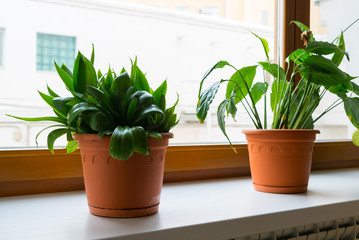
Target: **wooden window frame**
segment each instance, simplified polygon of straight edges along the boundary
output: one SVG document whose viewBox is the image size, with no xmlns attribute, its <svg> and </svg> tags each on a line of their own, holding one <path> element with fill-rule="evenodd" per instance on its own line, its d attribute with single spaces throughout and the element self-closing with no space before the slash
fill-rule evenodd
<svg viewBox="0 0 359 240">
<path fill-rule="evenodd" d="M 84 189 L 81 161 L 79 150 L 68 155 L 65 150 L 55 150 L 54 155 L 46 149 L 23 150 L 0 150 L 0 196 L 7 196 L 78 190 Z M 169 146 L 167 151 L 164 176 L 164 182 L 172 182 L 244 176 L 250 176 L 248 152 L 246 144 L 234 145 L 237 150 L 237 154 L 227 145 L 216 145 Z M 314 148 L 312 170 L 359 167 L 359 148 L 354 146 L 351 141 L 316 142 Z M 300 45 L 300 32 L 295 30 L 293 25 L 286 24 L 293 20 L 298 20 L 309 26 L 309 8 L 310 0 L 284 0 L 284 39 L 284 58 Z"/>
</svg>

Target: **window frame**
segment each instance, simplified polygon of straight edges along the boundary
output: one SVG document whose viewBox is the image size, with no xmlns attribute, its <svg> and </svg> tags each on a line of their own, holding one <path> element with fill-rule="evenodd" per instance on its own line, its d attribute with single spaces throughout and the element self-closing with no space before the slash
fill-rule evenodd
<svg viewBox="0 0 359 240">
<path fill-rule="evenodd" d="M 24 149 L 22 150 L 0 150 L 0 196 L 7 196 L 78 190 L 83 190 L 84 186 L 82 174 L 81 156 L 78 150 L 68 155 L 65 150 L 56 149 L 54 155 L 46 149 Z M 233 146 L 237 149 L 237 154 L 226 144 L 210 144 L 212 145 L 168 146 L 164 174 L 164 182 L 173 182 L 231 177 L 246 176 L 250 175 L 248 152 L 246 144 L 238 144 Z M 359 167 L 359 148 L 353 145 L 351 141 L 334 141 L 332 142 L 316 142 L 314 146 L 312 170 L 317 170 Z M 309 15 L 310 0 L 284 0 L 284 43 L 283 58 L 299 46 L 300 32 L 294 28 L 293 24 L 288 23 L 293 20 L 298 20 L 309 26 Z"/>
</svg>

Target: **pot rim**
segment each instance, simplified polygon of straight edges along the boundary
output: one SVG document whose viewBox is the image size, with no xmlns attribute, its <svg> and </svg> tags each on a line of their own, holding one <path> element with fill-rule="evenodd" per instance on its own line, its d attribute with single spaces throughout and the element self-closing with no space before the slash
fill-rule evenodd
<svg viewBox="0 0 359 240">
<path fill-rule="evenodd" d="M 320 130 L 314 129 L 245 129 L 241 132 L 247 135 L 259 135 L 269 133 L 284 133 L 282 132 L 291 133 L 311 133 L 320 134 Z"/>
<path fill-rule="evenodd" d="M 73 138 L 76 140 L 97 140 L 102 139 L 111 138 L 111 135 L 102 136 L 104 137 L 100 138 L 98 135 L 98 133 L 89 134 L 85 134 L 77 133 L 73 135 Z M 163 138 L 173 138 L 174 136 L 175 135 L 171 132 L 167 132 L 169 133 L 160 133 Z"/>
</svg>

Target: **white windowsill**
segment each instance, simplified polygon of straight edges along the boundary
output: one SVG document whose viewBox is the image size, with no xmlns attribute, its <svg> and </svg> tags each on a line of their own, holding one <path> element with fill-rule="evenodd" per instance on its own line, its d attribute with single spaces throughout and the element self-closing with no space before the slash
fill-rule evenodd
<svg viewBox="0 0 359 240">
<path fill-rule="evenodd" d="M 237 178 L 169 184 L 164 184 L 159 213 L 146 217 L 131 219 L 117 219 L 97 217 L 88 213 L 86 195 L 83 191 L 0 198 L 0 239 L 97 239 L 102 238 L 147 240 L 152 239 L 207 239 L 226 239 L 263 232 L 352 216 L 359 216 L 359 168 L 351 169 L 313 172 L 310 179 L 309 190 L 306 194 L 285 195 L 256 192 L 253 188 L 250 178 Z"/>
</svg>

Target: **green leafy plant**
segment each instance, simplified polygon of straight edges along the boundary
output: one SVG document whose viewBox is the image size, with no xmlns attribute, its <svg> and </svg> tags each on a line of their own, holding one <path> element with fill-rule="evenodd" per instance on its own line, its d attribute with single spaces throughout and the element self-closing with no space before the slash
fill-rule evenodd
<svg viewBox="0 0 359 240">
<path fill-rule="evenodd" d="M 165 80 L 155 91 L 150 87 L 146 77 L 137 64 L 137 58 L 132 63 L 130 75 L 124 68 L 118 75 L 110 67 L 105 75 L 94 69 L 94 48 L 90 60 L 79 52 L 76 58 L 72 73 L 64 64 L 60 67 L 55 63 L 56 70 L 71 96 L 61 97 L 47 85 L 48 94 L 39 91 L 40 96 L 52 109 L 56 116 L 28 118 L 7 115 L 21 120 L 30 121 L 51 121 L 56 123 L 38 132 L 37 139 L 40 133 L 49 128 L 55 128 L 48 134 L 47 143 L 49 150 L 53 152 L 55 140 L 66 134 L 68 142 L 66 147 L 67 151 L 71 152 L 77 149 L 77 141 L 73 139 L 73 134 L 77 133 L 81 134 L 96 133 L 101 137 L 111 134 L 110 149 L 110 155 L 117 159 L 126 160 L 135 152 L 148 155 L 147 136 L 162 140 L 160 133 L 166 133 L 178 123 L 177 116 L 174 112 L 178 99 L 173 106 L 166 108 L 167 81 Z"/>
<path fill-rule="evenodd" d="M 345 50 L 344 31 L 332 42 L 316 41 L 308 27 L 301 23 L 293 21 L 301 29 L 305 48 L 297 50 L 290 54 L 286 60 L 288 66 L 286 71 L 277 64 L 269 62 L 269 50 L 267 41 L 253 33 L 255 37 L 259 39 L 263 46 L 267 62 L 260 62 L 256 65 L 244 67 L 239 70 L 226 61 L 220 61 L 207 71 L 200 83 L 196 113 L 199 120 L 204 122 L 211 104 L 216 95 L 221 84 L 226 82 L 226 92 L 224 100 L 219 105 L 217 111 L 217 118 L 219 127 L 232 146 L 225 128 L 225 117 L 230 114 L 235 119 L 239 103 L 244 109 L 257 129 L 268 129 L 266 105 L 262 119 L 256 105 L 264 95 L 264 103 L 267 104 L 267 91 L 269 86 L 266 81 L 254 83 L 254 79 L 257 69 L 260 67 L 266 72 L 273 76 L 274 80 L 271 86 L 270 101 L 270 106 L 273 113 L 273 118 L 271 124 L 271 129 L 312 129 L 315 123 L 327 113 L 340 104 L 344 103 L 345 112 L 354 126 L 359 129 L 359 86 L 351 80 L 356 79 L 338 68 L 344 57 L 349 60 L 349 55 Z M 202 91 L 203 84 L 212 71 L 229 66 L 234 70 L 234 74 L 228 79 L 221 79 Z M 314 119 L 313 114 L 326 93 L 334 94 L 337 98 L 331 105 Z M 355 133 L 353 137 L 354 143 L 359 143 L 359 133 Z M 300 80 L 295 82 L 295 75 L 300 75 Z"/>
</svg>

